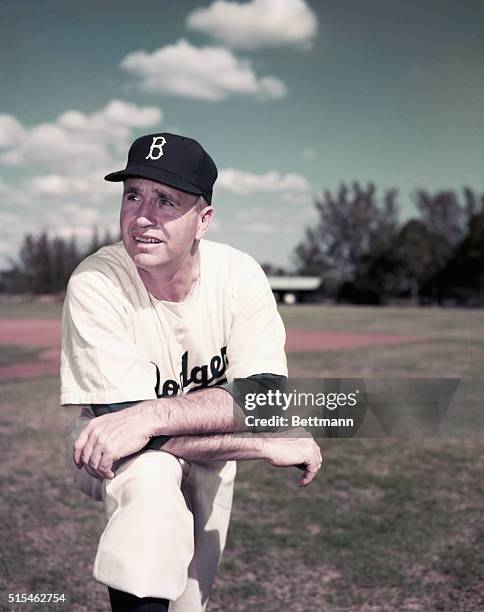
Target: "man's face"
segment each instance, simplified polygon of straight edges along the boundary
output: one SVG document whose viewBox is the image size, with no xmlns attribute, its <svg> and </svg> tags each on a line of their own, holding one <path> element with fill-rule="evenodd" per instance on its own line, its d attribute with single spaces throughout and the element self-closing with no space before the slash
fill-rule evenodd
<svg viewBox="0 0 484 612">
<path fill-rule="evenodd" d="M 122 240 L 128 253 L 138 268 L 149 270 L 165 267 L 176 269 L 182 265 L 193 246 L 195 241 L 200 239 L 208 228 L 213 212 L 212 208 L 201 208 L 198 204 L 200 196 L 187 193 L 161 183 L 141 178 L 130 178 L 125 181 L 120 218 Z"/>
</svg>

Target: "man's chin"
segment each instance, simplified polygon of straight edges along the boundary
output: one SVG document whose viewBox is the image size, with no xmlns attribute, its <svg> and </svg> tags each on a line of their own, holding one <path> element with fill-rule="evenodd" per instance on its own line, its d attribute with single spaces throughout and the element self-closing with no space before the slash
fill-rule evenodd
<svg viewBox="0 0 484 612">
<path fill-rule="evenodd" d="M 155 253 L 146 253 L 148 252 L 140 253 L 139 252 L 131 255 L 133 261 L 138 268 L 150 269 L 162 266 L 165 263 L 160 255 Z"/>
</svg>

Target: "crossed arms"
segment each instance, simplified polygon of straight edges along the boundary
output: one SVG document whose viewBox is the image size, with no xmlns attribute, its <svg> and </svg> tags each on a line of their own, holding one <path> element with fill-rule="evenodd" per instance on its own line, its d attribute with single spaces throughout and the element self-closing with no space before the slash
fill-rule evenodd
<svg viewBox="0 0 484 612">
<path fill-rule="evenodd" d="M 234 419 L 234 402 L 230 393 L 220 388 L 210 388 L 182 396 L 141 401 L 121 411 L 93 418 L 75 441 L 73 455 L 77 468 L 84 467 L 88 473 L 97 478 L 114 478 L 113 463 L 144 448 L 152 437 L 162 435 L 172 436 L 163 446 L 163 451 L 187 460 L 209 461 L 263 459 L 272 465 L 280 467 L 298 466 L 305 470 L 299 481 L 299 486 L 307 486 L 313 480 L 320 468 L 322 460 L 320 449 L 311 436 L 302 431 L 295 437 L 268 434 L 252 434 L 246 431 L 233 435 L 234 431 L 243 431 L 244 426 L 238 426 Z"/>
</svg>

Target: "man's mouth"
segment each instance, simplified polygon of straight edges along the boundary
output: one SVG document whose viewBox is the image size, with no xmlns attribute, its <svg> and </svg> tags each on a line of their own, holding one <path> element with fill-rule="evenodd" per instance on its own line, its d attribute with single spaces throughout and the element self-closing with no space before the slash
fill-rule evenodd
<svg viewBox="0 0 484 612">
<path fill-rule="evenodd" d="M 162 241 L 156 238 L 147 236 L 133 236 L 134 240 L 139 243 L 148 244 L 158 244 L 162 242 Z"/>
</svg>

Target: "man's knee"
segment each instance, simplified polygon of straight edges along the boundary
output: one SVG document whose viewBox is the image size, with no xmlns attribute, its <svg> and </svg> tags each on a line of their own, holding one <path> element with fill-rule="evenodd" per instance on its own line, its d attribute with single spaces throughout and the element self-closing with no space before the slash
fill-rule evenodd
<svg viewBox="0 0 484 612">
<path fill-rule="evenodd" d="M 110 505 L 109 500 L 116 500 L 116 505 L 126 507 L 132 504 L 145 504 L 148 512 L 150 507 L 154 512 L 161 505 L 167 509 L 171 506 L 186 505 L 181 491 L 182 467 L 177 458 L 167 453 L 160 451 L 146 451 L 122 463 L 116 471 L 115 479 L 105 481 L 105 502 Z"/>
<path fill-rule="evenodd" d="M 160 489 L 160 487 L 173 486 L 180 487 L 182 478 L 182 468 L 180 463 L 176 457 L 162 451 L 147 450 L 121 464 L 117 470 L 115 479 L 121 476 L 125 477 L 125 486 L 135 485 L 138 488 Z"/>
</svg>

